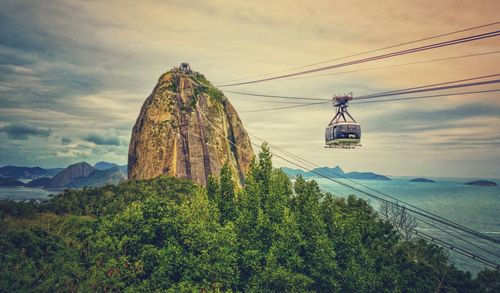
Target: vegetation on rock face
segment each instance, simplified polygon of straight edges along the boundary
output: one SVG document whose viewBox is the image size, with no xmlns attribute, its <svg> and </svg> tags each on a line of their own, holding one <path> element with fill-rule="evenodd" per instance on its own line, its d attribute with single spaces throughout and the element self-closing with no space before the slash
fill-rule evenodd
<svg viewBox="0 0 500 293">
<path fill-rule="evenodd" d="M 225 100 L 224 95 L 221 91 L 216 88 L 212 86 L 207 86 L 209 87 L 203 87 L 201 88 L 201 92 L 205 93 L 216 101 L 220 103 L 223 103 Z"/>
<path fill-rule="evenodd" d="M 231 172 L 227 164 L 222 167 L 219 179 L 209 178 L 206 189 L 195 185 L 191 181 L 168 177 L 127 182 L 119 185 L 65 192 L 41 203 L 30 202 L 22 203 L 7 201 L 0 204 L 0 292 L 111 292 L 243 291 L 410 292 L 498 292 L 500 281 L 499 271 L 484 270 L 475 278 L 451 266 L 443 250 L 422 240 L 403 240 L 391 224 L 382 220 L 366 201 L 351 196 L 344 198 L 321 192 L 316 182 L 298 177 L 294 183 L 280 170 L 272 168 L 270 152 L 265 147 L 252 163 L 243 189 L 235 190 Z"/>
</svg>

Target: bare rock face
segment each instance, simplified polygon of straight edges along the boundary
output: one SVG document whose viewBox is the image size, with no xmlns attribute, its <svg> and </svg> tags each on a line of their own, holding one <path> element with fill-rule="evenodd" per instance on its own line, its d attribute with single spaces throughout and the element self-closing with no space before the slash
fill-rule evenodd
<svg viewBox="0 0 500 293">
<path fill-rule="evenodd" d="M 209 175 L 217 176 L 225 162 L 229 163 L 235 182 L 239 185 L 243 184 L 244 176 L 247 172 L 253 155 L 250 140 L 237 113 L 226 97 L 199 73 L 174 68 L 161 76 L 153 91 L 143 104 L 141 111 L 133 128 L 129 147 L 128 166 L 128 179 L 148 179 L 163 175 L 168 175 L 191 179 L 197 183 L 205 186 Z"/>
</svg>

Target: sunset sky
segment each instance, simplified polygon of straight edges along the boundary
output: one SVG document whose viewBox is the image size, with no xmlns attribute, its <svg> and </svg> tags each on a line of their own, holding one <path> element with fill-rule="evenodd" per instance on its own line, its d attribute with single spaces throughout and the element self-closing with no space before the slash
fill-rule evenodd
<svg viewBox="0 0 500 293">
<path fill-rule="evenodd" d="M 46 1 L 0 0 L 0 165 L 59 167 L 81 161 L 93 163 L 100 160 L 126 164 L 131 130 L 140 108 L 161 74 L 185 61 L 215 84 L 274 72 L 493 22 L 499 21 L 500 1 L 488 1 L 233 1 Z M 500 93 L 448 97 L 424 100 L 352 105 L 349 110 L 363 127 L 362 147 L 352 150 L 324 149 L 324 130 L 333 115 L 333 107 L 322 105 L 278 111 L 247 113 L 242 111 L 271 108 L 287 105 L 265 98 L 253 98 L 227 93 L 249 132 L 320 165 L 331 166 L 340 165 L 345 171 L 370 171 L 391 175 L 500 178 Z M 288 80 L 279 80 L 220 89 L 265 94 L 329 98 L 334 94 L 352 92 L 355 96 L 499 73 L 500 53 L 492 53 L 500 50 L 500 36 L 488 39 L 352 66 Z M 486 32 L 500 30 L 500 24 L 480 29 L 378 52 L 374 55 Z M 480 53 L 492 54 L 443 61 L 374 69 L 375 68 Z M 497 89 L 499 84 L 455 91 Z M 276 166 L 292 166 L 275 158 Z M 348 60 L 372 56 L 365 55 Z"/>
</svg>

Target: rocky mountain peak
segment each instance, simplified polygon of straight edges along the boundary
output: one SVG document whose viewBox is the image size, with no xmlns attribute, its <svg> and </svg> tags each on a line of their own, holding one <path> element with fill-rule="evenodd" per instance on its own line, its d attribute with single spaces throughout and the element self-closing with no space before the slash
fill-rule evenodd
<svg viewBox="0 0 500 293">
<path fill-rule="evenodd" d="M 190 179 L 205 186 L 209 175 L 218 175 L 222 166 L 227 162 L 231 168 L 236 183 L 242 184 L 253 155 L 250 140 L 237 113 L 227 98 L 223 93 L 212 85 L 202 74 L 192 71 L 189 66 L 182 66 L 164 73 L 143 105 L 132 131 L 131 139 L 129 147 L 128 170 L 128 179 L 145 179 L 154 178 L 161 175 L 168 175 Z"/>
</svg>

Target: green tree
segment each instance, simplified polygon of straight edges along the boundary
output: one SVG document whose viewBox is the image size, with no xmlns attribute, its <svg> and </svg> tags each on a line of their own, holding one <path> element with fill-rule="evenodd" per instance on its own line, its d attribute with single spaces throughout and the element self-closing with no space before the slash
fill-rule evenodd
<svg viewBox="0 0 500 293">
<path fill-rule="evenodd" d="M 165 198 L 152 198 L 131 204 L 128 208 L 109 219 L 104 219 L 99 226 L 95 237 L 91 239 L 91 252 L 92 273 L 87 286 L 93 289 L 104 290 L 133 290 L 152 291 L 176 288 L 181 284 L 185 287 L 203 289 L 229 289 L 236 286 L 238 275 L 236 263 L 236 236 L 232 222 L 222 227 L 219 223 L 218 211 L 212 209 L 205 191 L 200 189 L 194 192 L 190 198 L 179 203 Z"/>
<path fill-rule="evenodd" d="M 265 258 L 268 250 L 271 244 L 271 227 L 268 216 L 265 212 L 264 207 L 269 190 L 269 185 L 272 168 L 271 157 L 266 145 L 264 143 L 263 150 L 258 160 L 253 159 L 250 165 L 250 169 L 245 181 L 245 185 L 238 198 L 238 216 L 235 222 L 235 227 L 238 237 L 238 262 L 240 270 L 240 279 L 239 290 L 256 290 L 260 281 L 258 278 L 265 264 Z"/>
<path fill-rule="evenodd" d="M 210 202 L 216 202 L 216 198 L 217 198 L 220 192 L 220 188 L 218 180 L 211 175 L 209 175 L 207 182 L 207 195 Z"/>
<path fill-rule="evenodd" d="M 260 282 L 260 287 L 264 289 L 276 292 L 302 292 L 308 290 L 313 282 L 311 278 L 303 274 L 305 263 L 301 256 L 301 250 L 306 244 L 303 240 L 298 225 L 294 216 L 287 207 L 283 210 L 282 221 L 273 225 L 274 235 L 273 241 L 266 258 L 266 265 L 259 278 Z"/>
<path fill-rule="evenodd" d="M 219 209 L 220 215 L 220 220 L 222 224 L 226 223 L 229 221 L 234 221 L 236 217 L 236 212 L 234 183 L 232 173 L 228 163 L 223 165 L 223 166 L 220 172 L 220 183 L 218 192 L 215 200 Z"/>
<path fill-rule="evenodd" d="M 486 269 L 478 273 L 476 280 L 475 280 L 480 290 L 480 291 L 490 293 L 496 292 L 500 292 L 500 271 L 498 270 L 492 270 Z"/>
<path fill-rule="evenodd" d="M 0 236 L 0 246 L 2 253 L 0 257 L 0 292 L 70 292 L 75 291 L 84 276 L 84 269 L 81 264 L 78 251 L 69 247 L 62 238 L 51 234 L 41 228 L 35 227 L 36 228 L 26 230 L 22 229 L 4 231 Z"/>
<path fill-rule="evenodd" d="M 317 291 L 323 291 L 334 290 L 337 285 L 337 281 L 334 276 L 337 268 L 333 243 L 329 239 L 326 233 L 326 226 L 321 217 L 320 205 L 323 195 L 319 189 L 319 187 L 315 181 L 305 181 L 300 175 L 296 180 L 294 186 L 295 195 L 292 201 L 292 210 L 297 218 L 297 222 L 305 243 L 307 243 L 303 248 L 303 257 L 305 261 L 305 266 L 304 273 L 315 281 L 310 288 Z"/>
<path fill-rule="evenodd" d="M 271 224 L 280 224 L 283 220 L 284 212 L 286 208 L 289 208 L 290 204 L 290 199 L 293 194 L 293 190 L 291 182 L 287 175 L 283 171 L 279 169 L 272 170 L 269 186 L 269 193 L 264 203 L 264 210 L 267 214 L 269 218 Z"/>
<path fill-rule="evenodd" d="M 320 204 L 322 217 L 326 225 L 327 234 L 334 246 L 338 268 L 335 274 L 335 279 L 339 280 L 339 290 L 346 292 L 356 291 L 363 292 L 401 291 L 396 261 L 396 246 L 399 240 L 398 236 L 391 225 L 377 220 L 376 214 L 366 201 L 350 196 L 346 198 L 335 197 L 327 193 Z"/>
<path fill-rule="evenodd" d="M 258 182 L 260 182 L 262 188 L 263 188 L 262 192 L 265 196 L 269 193 L 269 189 L 271 177 L 272 169 L 272 155 L 266 142 L 264 142 L 261 147 L 261 150 L 258 156 L 259 159 L 258 164 L 258 168 L 256 174 L 256 178 Z"/>
</svg>

